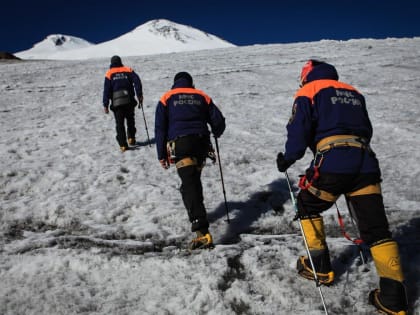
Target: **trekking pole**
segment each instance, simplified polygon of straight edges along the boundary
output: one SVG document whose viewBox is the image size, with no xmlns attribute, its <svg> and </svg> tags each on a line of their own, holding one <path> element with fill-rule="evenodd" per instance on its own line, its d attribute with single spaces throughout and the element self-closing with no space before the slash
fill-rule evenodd
<svg viewBox="0 0 420 315">
<path fill-rule="evenodd" d="M 328 311 L 326 306 L 324 297 L 321 289 L 321 285 L 318 278 L 312 258 L 307 241 L 299 215 L 296 200 L 294 194 L 293 194 L 291 185 L 289 177 L 287 171 L 284 171 L 287 182 L 291 198 L 299 225 L 301 233 L 303 238 L 306 251 L 313 271 L 315 283 L 320 295 L 323 306 L 326 315 L 327 314 L 328 315 Z"/>
<path fill-rule="evenodd" d="M 139 103 L 139 106 L 142 110 L 144 121 L 147 137 L 148 139 L 149 147 L 151 147 L 151 144 L 149 136 L 148 129 L 147 125 L 144 111 L 143 107 L 143 103 Z"/>
<path fill-rule="evenodd" d="M 219 167 L 221 179 L 223 193 L 224 197 L 224 201 L 226 212 L 227 219 L 226 220 L 227 223 L 230 223 L 229 215 L 229 211 L 227 201 L 226 195 L 224 182 L 221 163 L 219 152 L 218 140 L 217 140 L 216 136 L 214 136 L 216 148 L 217 158 L 219 162 Z"/>
</svg>

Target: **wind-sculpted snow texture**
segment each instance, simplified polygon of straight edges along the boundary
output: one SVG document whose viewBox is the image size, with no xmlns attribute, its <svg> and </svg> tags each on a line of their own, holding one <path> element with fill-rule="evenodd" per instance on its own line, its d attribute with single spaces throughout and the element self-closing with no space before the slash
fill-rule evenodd
<svg viewBox="0 0 420 315">
<path fill-rule="evenodd" d="M 412 314 L 419 314 L 420 276 L 420 233 L 419 160 L 420 38 L 408 39 L 325 41 L 309 43 L 269 45 L 127 58 L 123 61 L 141 75 L 144 87 L 144 110 L 153 143 L 154 110 L 159 97 L 170 87 L 176 71 L 189 71 L 193 76 L 197 87 L 207 92 L 226 116 L 227 128 L 219 143 L 231 223 L 227 225 L 218 165 L 209 164 L 203 171 L 205 201 L 216 245 L 214 250 L 189 255 L 184 249 L 192 235 L 179 192 L 180 183 L 174 168 L 164 172 L 157 161 L 155 147 L 148 146 L 141 110 L 136 112 L 139 147 L 121 154 L 116 142 L 113 116 L 102 113 L 101 99 L 103 79 L 109 64 L 109 58 L 80 61 L 11 61 L 0 63 L 0 149 L 1 154 L 0 175 L 0 314 L 304 314 L 309 315 L 324 314 L 316 284 L 297 277 L 295 270 L 296 259 L 304 250 L 284 176 L 276 170 L 275 159 L 277 152 L 283 150 L 286 124 L 291 113 L 292 100 L 298 84 L 297 77 L 304 62 L 313 56 L 335 64 L 342 80 L 356 86 L 366 97 L 374 129 L 372 145 L 382 165 L 384 198 L 391 228 L 400 245 Z M 361 265 L 357 248 L 340 235 L 334 208 L 325 213 L 325 222 L 337 280 L 336 285 L 322 288 L 330 314 L 374 314 L 373 308 L 367 304 L 367 294 L 378 284 L 374 265 L 367 251 L 367 265 Z M 311 159 L 308 151 L 305 157 L 288 171 L 295 184 Z M 355 236 L 344 201 L 340 199 L 337 204 L 344 217 L 348 233 Z"/>
</svg>

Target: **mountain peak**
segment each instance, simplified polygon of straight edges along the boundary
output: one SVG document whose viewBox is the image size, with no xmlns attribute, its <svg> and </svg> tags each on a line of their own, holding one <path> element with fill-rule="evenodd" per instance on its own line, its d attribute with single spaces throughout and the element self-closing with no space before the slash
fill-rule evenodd
<svg viewBox="0 0 420 315">
<path fill-rule="evenodd" d="M 117 54 L 121 56 L 131 56 L 177 52 L 219 48 L 233 47 L 236 46 L 213 35 L 204 32 L 190 26 L 180 24 L 164 19 L 157 19 L 144 23 L 133 30 L 119 37 L 109 41 L 95 45 L 83 39 L 73 36 L 58 34 L 50 35 L 42 41 L 34 45 L 32 49 L 17 53 L 18 57 L 26 59 L 84 59 L 106 57 Z"/>
<path fill-rule="evenodd" d="M 52 34 L 47 36 L 44 40 L 35 44 L 32 48 L 25 51 L 19 52 L 15 54 L 19 57 L 25 59 L 48 59 L 49 55 L 61 52 L 71 51 L 88 47 L 93 45 L 95 45 L 81 38 L 73 36 L 60 34 Z"/>
<path fill-rule="evenodd" d="M 186 43 L 188 39 L 183 37 L 188 37 L 188 36 L 184 34 L 179 29 L 186 26 L 179 27 L 181 26 L 173 22 L 163 19 L 157 19 L 145 24 L 143 25 L 148 28 L 149 32 L 153 33 L 153 34 L 167 38 L 173 37 L 175 39 L 181 42 Z"/>
<path fill-rule="evenodd" d="M 68 38 L 66 36 L 62 35 L 53 35 L 49 38 L 54 42 L 55 46 L 59 46 L 63 45 L 67 40 L 68 42 Z"/>
<path fill-rule="evenodd" d="M 47 36 L 44 40 L 34 45 L 34 49 L 36 47 L 47 47 L 45 46 L 54 47 L 61 47 L 64 49 L 71 49 L 87 47 L 93 44 L 81 38 L 73 36 L 60 34 L 52 34 Z"/>
<path fill-rule="evenodd" d="M 134 31 L 144 31 L 146 30 L 156 36 L 161 37 L 167 39 L 173 39 L 179 42 L 187 44 L 192 41 L 198 40 L 207 39 L 211 41 L 217 39 L 221 41 L 227 42 L 221 39 L 216 36 L 212 35 L 188 25 L 179 24 L 166 19 L 156 19 L 145 23 L 137 27 Z"/>
</svg>

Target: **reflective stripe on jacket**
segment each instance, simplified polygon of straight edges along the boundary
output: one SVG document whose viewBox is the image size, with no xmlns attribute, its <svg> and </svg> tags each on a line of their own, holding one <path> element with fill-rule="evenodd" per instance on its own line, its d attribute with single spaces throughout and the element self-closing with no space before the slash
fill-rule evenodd
<svg viewBox="0 0 420 315">
<path fill-rule="evenodd" d="M 218 137 L 222 134 L 225 128 L 225 119 L 220 111 L 207 94 L 194 88 L 186 86 L 178 86 L 170 90 L 163 95 L 157 105 L 155 116 L 155 136 L 158 156 L 158 160 L 166 158 L 166 142 L 177 138 L 183 136 L 196 134 L 201 135 L 209 135 L 208 123 L 214 135 Z"/>
<path fill-rule="evenodd" d="M 119 67 L 112 67 L 106 72 L 105 76 L 103 96 L 103 105 L 107 107 L 112 99 L 112 93 L 117 91 L 124 90 L 128 91 L 133 102 L 135 102 L 135 95 L 140 98 L 142 95 L 142 86 L 141 81 L 138 75 L 129 67 L 125 66 Z"/>
<path fill-rule="evenodd" d="M 372 126 L 367 111 L 364 97 L 352 86 L 336 80 L 325 78 L 322 65 L 312 71 L 316 73 L 311 73 L 312 81 L 306 84 L 296 92 L 293 106 L 292 115 L 287 126 L 287 136 L 285 156 L 285 160 L 296 161 L 303 157 L 308 146 L 315 155 L 317 142 L 329 136 L 340 135 L 354 135 L 364 138 L 369 142 L 372 136 Z M 322 165 L 322 171 L 336 173 L 379 172 L 378 162 L 372 151 L 351 147 L 341 147 L 328 151 Z M 316 79 L 318 70 L 321 79 Z"/>
</svg>

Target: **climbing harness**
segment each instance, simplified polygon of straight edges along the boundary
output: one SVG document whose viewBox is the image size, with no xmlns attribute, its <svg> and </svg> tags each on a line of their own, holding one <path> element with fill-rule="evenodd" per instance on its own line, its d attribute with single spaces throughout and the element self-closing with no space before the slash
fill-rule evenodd
<svg viewBox="0 0 420 315">
<path fill-rule="evenodd" d="M 321 199 L 332 202 L 336 201 L 338 197 L 328 192 L 313 187 L 313 182 L 318 179 L 320 175 L 319 170 L 321 166 L 324 159 L 324 154 L 334 148 L 339 147 L 354 147 L 362 149 L 369 149 L 369 145 L 366 139 L 357 136 L 349 135 L 337 135 L 324 138 L 317 143 L 316 150 L 317 150 L 314 156 L 313 163 L 313 173 L 310 179 L 308 179 L 306 174 L 301 177 L 298 185 L 300 189 L 309 191 L 313 194 Z"/>
</svg>

